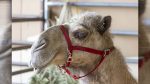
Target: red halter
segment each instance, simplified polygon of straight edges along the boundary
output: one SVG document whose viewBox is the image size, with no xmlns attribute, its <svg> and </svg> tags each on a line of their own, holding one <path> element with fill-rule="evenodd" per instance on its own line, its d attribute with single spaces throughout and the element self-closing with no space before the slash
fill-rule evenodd
<svg viewBox="0 0 150 84">
<path fill-rule="evenodd" d="M 144 64 L 146 62 L 149 60 L 150 60 L 150 52 L 146 52 L 148 53 L 145 53 L 143 57 L 139 58 L 139 68 L 141 68 Z"/>
<path fill-rule="evenodd" d="M 60 67 L 65 70 L 67 74 L 68 74 L 75 79 L 78 79 L 86 76 L 90 74 L 96 70 L 100 65 L 103 61 L 105 57 L 106 56 L 110 54 L 115 48 L 114 47 L 107 49 L 106 49 L 102 51 L 90 48 L 80 46 L 76 46 L 72 45 L 71 41 L 67 32 L 65 31 L 67 31 L 63 25 L 61 25 L 60 28 L 63 33 L 65 38 L 68 45 L 68 58 L 66 64 L 63 66 Z M 99 62 L 95 67 L 95 68 L 91 70 L 91 71 L 86 74 L 82 76 L 78 76 L 71 73 L 67 68 L 68 67 L 69 67 L 72 61 L 72 54 L 73 50 L 78 50 L 92 53 L 97 54 L 101 56 L 101 60 Z"/>
</svg>

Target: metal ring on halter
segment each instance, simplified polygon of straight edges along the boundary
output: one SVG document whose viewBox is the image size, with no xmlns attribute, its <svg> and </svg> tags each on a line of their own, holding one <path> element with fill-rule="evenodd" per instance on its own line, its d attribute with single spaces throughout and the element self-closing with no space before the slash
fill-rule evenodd
<svg viewBox="0 0 150 84">
<path fill-rule="evenodd" d="M 72 57 L 70 57 L 72 56 L 68 57 L 67 62 L 72 62 Z"/>
<path fill-rule="evenodd" d="M 106 49 L 105 51 L 104 49 L 104 56 L 103 54 L 104 58 L 107 54 L 107 52 L 110 53 L 110 49 Z"/>
<path fill-rule="evenodd" d="M 68 57 L 67 62 L 71 62 L 72 60 L 72 55 L 70 51 L 68 50 L 67 49 L 68 53 Z"/>
</svg>

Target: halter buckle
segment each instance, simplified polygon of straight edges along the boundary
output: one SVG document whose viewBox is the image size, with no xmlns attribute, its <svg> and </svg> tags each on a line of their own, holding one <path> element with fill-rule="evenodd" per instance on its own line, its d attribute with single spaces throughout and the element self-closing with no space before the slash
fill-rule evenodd
<svg viewBox="0 0 150 84">
<path fill-rule="evenodd" d="M 110 49 L 105 49 L 104 52 L 104 58 L 107 54 L 108 53 L 109 54 L 110 53 Z"/>
<path fill-rule="evenodd" d="M 72 58 L 73 57 L 69 56 L 67 62 L 72 62 Z"/>
<path fill-rule="evenodd" d="M 68 56 L 67 63 L 70 62 L 72 62 L 72 54 L 68 49 Z"/>
</svg>

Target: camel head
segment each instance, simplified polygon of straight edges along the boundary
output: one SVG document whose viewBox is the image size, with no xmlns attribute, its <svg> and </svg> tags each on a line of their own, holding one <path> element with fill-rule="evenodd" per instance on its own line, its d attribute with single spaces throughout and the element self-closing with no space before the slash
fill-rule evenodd
<svg viewBox="0 0 150 84">
<path fill-rule="evenodd" d="M 72 43 L 74 45 L 82 46 L 91 48 L 99 50 L 101 50 L 112 47 L 113 45 L 110 34 L 108 30 L 110 28 L 111 24 L 111 16 L 102 16 L 97 14 L 93 12 L 85 12 L 87 13 L 80 14 L 75 16 L 70 19 L 70 21 L 65 24 L 64 25 L 66 29 Z M 43 32 L 40 35 L 38 39 L 33 45 L 31 49 L 32 49 L 32 53 L 31 64 L 34 68 L 39 68 L 50 64 L 54 64 L 61 65 L 65 63 L 67 59 L 67 44 L 63 34 L 60 28 L 60 24 L 56 26 L 50 27 L 49 29 Z M 100 57 L 100 56 L 94 54 L 81 51 L 75 51 L 77 50 L 73 51 L 72 66 L 83 67 L 89 66 L 94 64 L 99 61 Z"/>
</svg>

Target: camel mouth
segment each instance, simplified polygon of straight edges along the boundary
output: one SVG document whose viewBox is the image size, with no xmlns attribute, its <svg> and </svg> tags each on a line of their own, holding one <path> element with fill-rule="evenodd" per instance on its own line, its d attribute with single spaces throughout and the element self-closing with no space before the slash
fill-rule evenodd
<svg viewBox="0 0 150 84">
<path fill-rule="evenodd" d="M 43 54 L 44 54 L 44 52 L 45 48 L 41 49 L 43 48 L 39 49 L 31 50 L 31 55 L 33 56 L 37 54 L 37 55 L 40 54 L 38 55 Z"/>
<path fill-rule="evenodd" d="M 37 52 L 45 49 L 46 48 L 46 44 L 44 43 L 39 45 L 38 44 L 37 48 L 34 49 L 33 52 Z"/>
<path fill-rule="evenodd" d="M 32 50 L 31 52 L 31 56 L 32 56 L 30 60 L 30 66 L 34 68 L 38 68 L 46 66 L 46 65 L 52 61 L 52 60 L 56 55 L 56 51 L 46 51 L 46 49 L 44 48 L 37 50 Z"/>
</svg>

